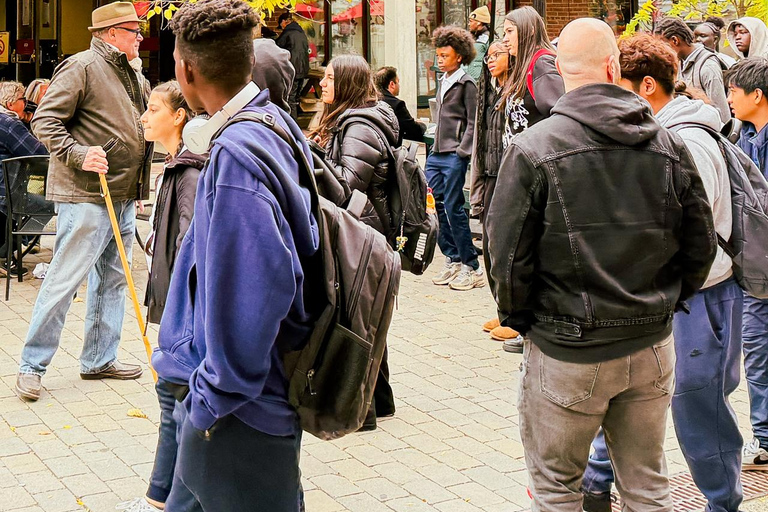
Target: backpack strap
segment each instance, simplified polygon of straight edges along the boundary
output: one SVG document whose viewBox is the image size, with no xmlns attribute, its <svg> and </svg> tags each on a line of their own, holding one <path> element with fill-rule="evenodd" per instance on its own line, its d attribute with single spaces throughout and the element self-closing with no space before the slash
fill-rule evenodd
<svg viewBox="0 0 768 512">
<path fill-rule="evenodd" d="M 529 64 L 528 69 L 526 75 L 526 84 L 528 91 L 535 102 L 535 96 L 533 86 L 533 82 L 534 78 L 533 75 L 535 66 L 537 62 L 542 56 L 547 55 L 557 55 L 549 49 L 543 48 L 537 51 L 533 56 Z"/>
<path fill-rule="evenodd" d="M 685 122 L 671 128 L 671 131 L 676 132 L 682 129 L 689 128 L 697 128 L 706 132 L 715 139 L 725 162 L 728 166 L 728 158 L 725 149 L 722 145 L 725 138 L 723 135 L 716 130 L 704 124 L 695 122 Z M 731 244 L 723 238 L 720 234 L 716 233 L 719 245 L 727 255 L 732 259 L 735 255 L 735 251 Z"/>
</svg>

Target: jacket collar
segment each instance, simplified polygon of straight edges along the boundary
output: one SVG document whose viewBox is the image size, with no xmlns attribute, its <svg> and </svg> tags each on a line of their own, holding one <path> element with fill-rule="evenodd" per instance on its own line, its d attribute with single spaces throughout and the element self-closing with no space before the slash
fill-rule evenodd
<svg viewBox="0 0 768 512">
<path fill-rule="evenodd" d="M 120 65 L 130 67 L 126 54 L 115 47 L 94 36 L 91 42 L 91 49 L 106 60 L 116 65 Z"/>
</svg>

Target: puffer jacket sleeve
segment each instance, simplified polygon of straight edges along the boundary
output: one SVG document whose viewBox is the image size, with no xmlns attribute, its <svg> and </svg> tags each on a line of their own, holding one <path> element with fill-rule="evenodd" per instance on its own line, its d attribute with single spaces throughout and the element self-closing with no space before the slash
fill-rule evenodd
<svg viewBox="0 0 768 512">
<path fill-rule="evenodd" d="M 385 141 L 376 129 L 364 122 L 351 122 L 337 137 L 341 137 L 340 145 L 331 155 L 333 164 L 336 170 L 347 182 L 351 190 L 358 190 L 366 194 L 380 222 L 374 226 L 388 236 L 392 221 L 387 199 L 386 184 L 388 176 L 388 161 L 389 157 Z"/>
<path fill-rule="evenodd" d="M 193 217 L 198 178 L 201 172 L 198 168 L 188 167 L 183 172 L 176 183 L 177 191 L 177 204 L 179 211 L 179 233 L 176 242 L 175 256 L 177 257 L 184 237 L 189 229 Z"/>
</svg>

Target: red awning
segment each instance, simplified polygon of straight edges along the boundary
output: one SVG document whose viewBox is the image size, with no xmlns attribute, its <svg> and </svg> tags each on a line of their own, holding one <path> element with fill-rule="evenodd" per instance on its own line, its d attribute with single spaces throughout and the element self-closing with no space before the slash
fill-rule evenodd
<svg viewBox="0 0 768 512">
<path fill-rule="evenodd" d="M 363 12 L 363 6 L 362 2 L 368 0 L 361 0 L 358 4 L 332 17 L 332 22 L 335 23 L 346 21 L 350 21 L 357 18 L 362 18 Z M 384 16 L 384 1 L 373 0 L 370 4 L 370 16 Z"/>
<path fill-rule="evenodd" d="M 149 10 L 151 5 L 151 1 L 141 1 L 133 3 L 138 16 L 142 18 L 146 15 Z"/>
<path fill-rule="evenodd" d="M 323 9 L 312 5 L 302 4 L 297 4 L 295 7 L 295 12 L 300 16 L 313 19 L 318 15 L 322 16 L 323 12 Z"/>
</svg>

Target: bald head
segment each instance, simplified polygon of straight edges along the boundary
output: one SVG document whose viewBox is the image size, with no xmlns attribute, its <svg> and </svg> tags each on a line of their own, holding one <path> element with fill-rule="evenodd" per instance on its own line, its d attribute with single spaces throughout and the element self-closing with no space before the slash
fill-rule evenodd
<svg viewBox="0 0 768 512">
<path fill-rule="evenodd" d="M 563 78 L 567 92 L 581 86 L 596 83 L 618 83 L 620 76 L 619 57 L 620 53 L 612 30 L 605 22 L 592 18 L 582 18 L 570 22 L 562 31 L 559 38 L 557 54 L 557 67 Z"/>
</svg>

